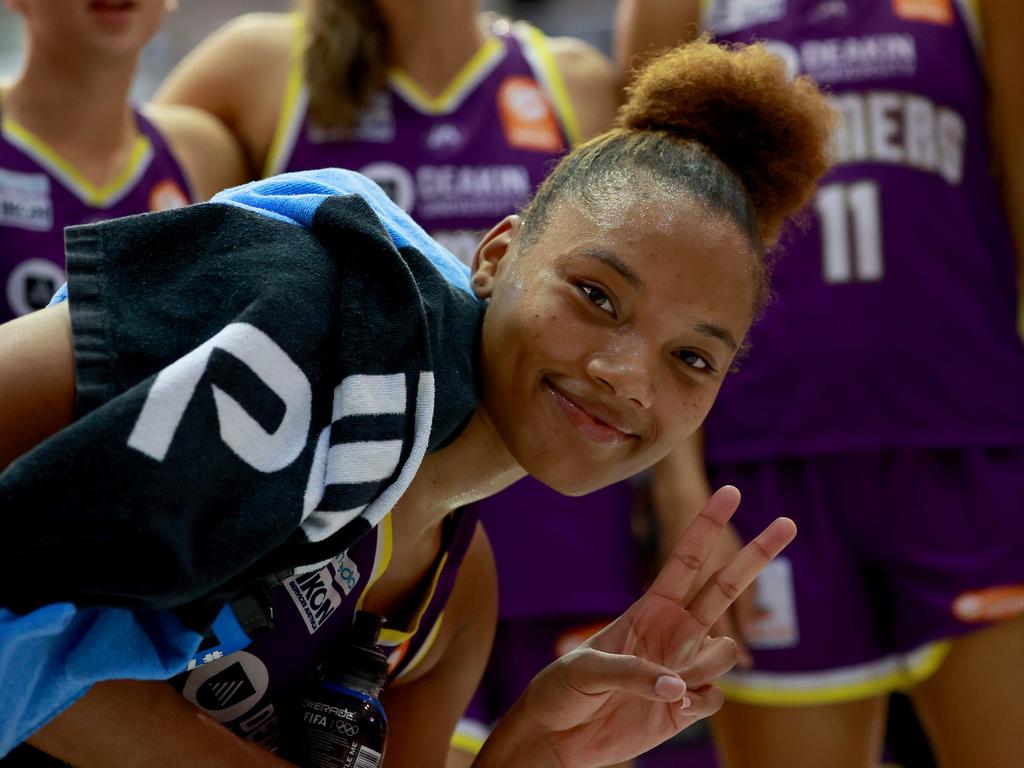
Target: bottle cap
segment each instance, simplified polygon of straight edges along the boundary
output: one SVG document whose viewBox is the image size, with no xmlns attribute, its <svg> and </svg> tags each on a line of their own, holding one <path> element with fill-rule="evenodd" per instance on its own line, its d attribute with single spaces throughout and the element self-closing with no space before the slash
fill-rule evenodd
<svg viewBox="0 0 1024 768">
<path fill-rule="evenodd" d="M 385 622 L 384 617 L 365 611 L 357 611 L 355 617 L 347 648 L 335 655 L 329 664 L 328 674 L 338 673 L 364 680 L 378 687 L 382 687 L 388 678 L 389 668 L 387 655 L 379 648 L 378 643 L 380 632 Z"/>
</svg>

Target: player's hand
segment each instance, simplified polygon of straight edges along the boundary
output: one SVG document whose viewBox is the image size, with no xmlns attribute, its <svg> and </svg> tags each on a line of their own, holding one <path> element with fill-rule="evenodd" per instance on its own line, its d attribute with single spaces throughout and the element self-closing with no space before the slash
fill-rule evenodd
<svg viewBox="0 0 1024 768">
<path fill-rule="evenodd" d="M 756 585 L 752 585 L 741 593 L 711 629 L 709 634 L 713 637 L 730 637 L 736 642 L 738 656 L 737 665 L 747 670 L 753 666 L 753 660 L 746 643 L 748 632 L 762 616 L 762 611 L 758 607 L 756 601 Z M 742 540 L 730 521 L 724 526 L 723 531 L 696 581 L 698 586 L 702 584 L 716 572 L 737 556 L 743 546 Z"/>
<path fill-rule="evenodd" d="M 709 630 L 772 559 L 794 538 L 797 529 L 791 520 L 781 517 L 702 583 L 697 580 L 725 525 L 739 505 L 739 491 L 728 485 L 714 494 L 681 538 L 649 590 L 622 615 L 575 650 L 542 670 L 494 733 L 480 756 L 482 765 L 490 764 L 492 756 L 503 755 L 495 764 L 547 765 L 582 768 L 625 761 L 658 745 L 697 720 L 713 714 L 722 704 L 722 693 L 711 683 L 735 664 L 737 657 L 736 644 L 729 638 L 709 638 Z M 515 751 L 500 747 L 503 740 L 510 744 L 531 744 L 526 762 L 518 762 Z"/>
</svg>

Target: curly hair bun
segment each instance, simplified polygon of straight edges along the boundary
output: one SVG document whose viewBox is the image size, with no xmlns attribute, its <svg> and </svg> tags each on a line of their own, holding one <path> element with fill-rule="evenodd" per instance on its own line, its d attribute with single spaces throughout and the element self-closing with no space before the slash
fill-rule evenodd
<svg viewBox="0 0 1024 768">
<path fill-rule="evenodd" d="M 806 77 L 790 78 L 783 62 L 761 45 L 715 45 L 705 37 L 667 52 L 650 62 L 636 77 L 616 118 L 620 129 L 666 133 L 678 140 L 698 142 L 715 155 L 740 178 L 756 211 L 762 242 L 769 245 L 777 240 L 786 217 L 798 211 L 812 196 L 818 179 L 830 167 L 830 137 L 835 118 L 832 109 L 813 81 Z"/>
</svg>

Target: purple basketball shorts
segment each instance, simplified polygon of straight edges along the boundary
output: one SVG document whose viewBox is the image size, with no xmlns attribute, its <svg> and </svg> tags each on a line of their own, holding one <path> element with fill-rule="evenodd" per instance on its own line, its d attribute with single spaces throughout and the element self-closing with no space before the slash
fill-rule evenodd
<svg viewBox="0 0 1024 768">
<path fill-rule="evenodd" d="M 722 686 L 729 698 L 755 704 L 778 705 L 822 704 L 863 698 L 909 687 L 933 674 L 945 658 L 951 639 L 996 621 L 1024 614 L 1024 448 L 940 450 L 903 449 L 711 467 L 713 485 L 735 484 L 744 497 L 733 523 L 747 541 L 777 516 L 793 517 L 800 531 L 796 539 L 755 584 L 759 616 L 747 632 L 755 668 L 730 672 Z"/>
</svg>

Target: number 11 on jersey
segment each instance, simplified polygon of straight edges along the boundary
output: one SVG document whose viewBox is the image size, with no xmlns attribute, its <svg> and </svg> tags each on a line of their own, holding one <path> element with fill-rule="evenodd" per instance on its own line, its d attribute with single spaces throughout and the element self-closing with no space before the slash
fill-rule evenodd
<svg viewBox="0 0 1024 768">
<path fill-rule="evenodd" d="M 884 275 L 879 189 L 876 181 L 863 181 L 850 184 L 835 183 L 821 187 L 815 202 L 821 225 L 824 282 L 831 284 L 880 281 Z"/>
</svg>

